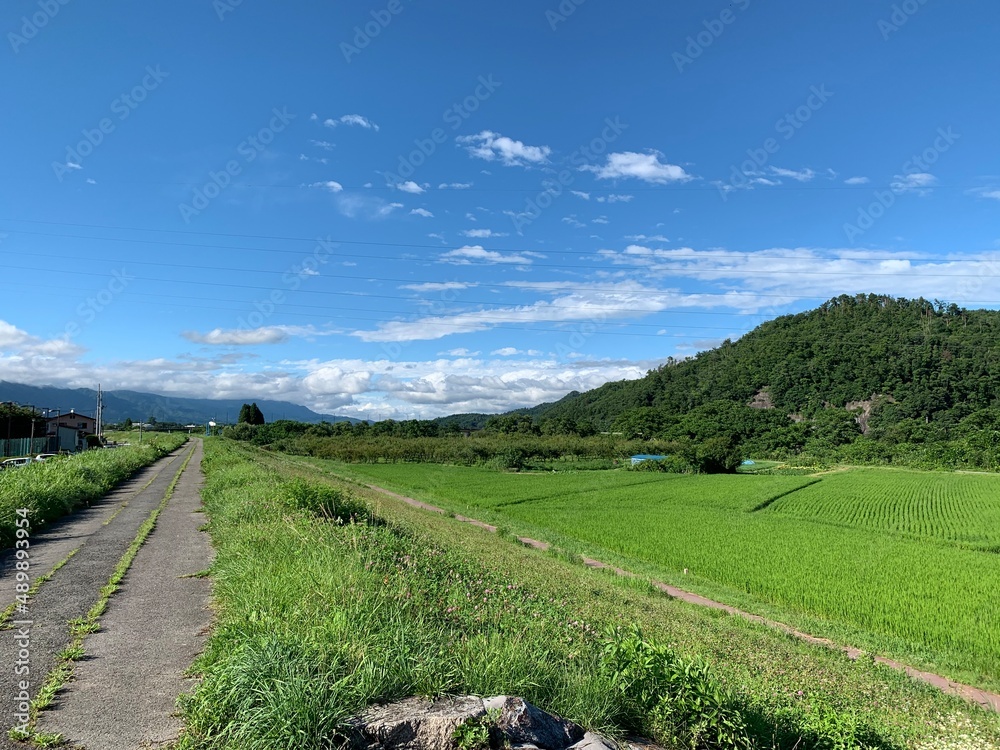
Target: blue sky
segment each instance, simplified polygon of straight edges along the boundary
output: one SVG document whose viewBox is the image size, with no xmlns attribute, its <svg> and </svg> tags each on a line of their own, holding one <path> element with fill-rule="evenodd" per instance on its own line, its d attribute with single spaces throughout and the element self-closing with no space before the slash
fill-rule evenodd
<svg viewBox="0 0 1000 750">
<path fill-rule="evenodd" d="M 618 379 L 638 377 L 669 356 L 685 357 L 782 314 L 808 309 L 839 293 L 870 292 L 936 298 L 971 307 L 998 307 L 1000 164 L 997 142 L 997 12 L 986 0 L 774 4 L 758 0 L 610 3 L 599 0 L 491 4 L 396 0 L 302 5 L 256 0 L 187 0 L 158 7 L 116 1 L 12 0 L 3 15 L 0 214 L 0 379 L 58 385 L 137 389 L 175 395 L 286 399 L 328 413 L 396 419 L 527 406 Z"/>
</svg>

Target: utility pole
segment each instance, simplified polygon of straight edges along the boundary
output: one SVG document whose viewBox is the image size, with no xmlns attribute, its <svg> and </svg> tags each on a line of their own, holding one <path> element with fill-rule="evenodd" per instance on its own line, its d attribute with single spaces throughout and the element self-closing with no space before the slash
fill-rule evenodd
<svg viewBox="0 0 1000 750">
<path fill-rule="evenodd" d="M 103 409 L 101 384 L 98 384 L 97 397 L 96 426 L 95 430 L 99 443 L 103 432 L 102 407 Z"/>
</svg>

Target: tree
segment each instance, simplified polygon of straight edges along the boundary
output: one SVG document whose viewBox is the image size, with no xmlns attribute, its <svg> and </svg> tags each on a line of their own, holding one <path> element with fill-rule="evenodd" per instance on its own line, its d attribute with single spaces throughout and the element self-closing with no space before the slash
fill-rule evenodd
<svg viewBox="0 0 1000 750">
<path fill-rule="evenodd" d="M 122 426 L 125 431 L 131 431 L 133 428 L 133 423 L 130 418 L 126 418 Z"/>
<path fill-rule="evenodd" d="M 244 403 L 241 407 L 237 423 L 240 424 L 261 425 L 265 424 L 265 418 L 255 402 L 250 404 Z"/>
<path fill-rule="evenodd" d="M 265 417 L 255 402 L 250 405 L 250 416 L 249 423 L 255 425 L 261 425 L 265 424 Z"/>
</svg>

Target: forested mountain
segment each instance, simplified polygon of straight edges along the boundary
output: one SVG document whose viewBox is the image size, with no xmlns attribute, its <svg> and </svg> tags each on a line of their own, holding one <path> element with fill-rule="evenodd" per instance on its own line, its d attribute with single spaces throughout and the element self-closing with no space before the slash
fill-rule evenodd
<svg viewBox="0 0 1000 750">
<path fill-rule="evenodd" d="M 729 341 L 689 360 L 668 362 L 639 380 L 614 382 L 555 403 L 538 416 L 542 421 L 555 418 L 586 419 L 607 428 L 627 410 L 649 406 L 675 416 L 717 400 L 772 407 L 786 414 L 812 414 L 827 406 L 842 407 L 879 396 L 875 408 L 881 423 L 910 419 L 952 425 L 974 412 L 995 405 L 1000 394 L 1000 311 L 966 310 L 954 305 L 873 295 L 835 297 L 814 310 L 766 322 L 734 343 Z"/>
</svg>

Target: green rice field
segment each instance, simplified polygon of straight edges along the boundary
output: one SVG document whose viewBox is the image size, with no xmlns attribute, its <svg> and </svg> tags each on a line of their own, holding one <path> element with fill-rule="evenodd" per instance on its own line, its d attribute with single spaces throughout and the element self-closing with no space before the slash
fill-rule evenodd
<svg viewBox="0 0 1000 750">
<path fill-rule="evenodd" d="M 837 640 L 985 687 L 1000 687 L 1000 476 L 869 469 L 839 471 L 814 476 L 678 475 L 616 471 L 513 474 L 468 467 L 414 464 L 349 465 L 318 462 L 332 472 L 366 481 L 612 562 Z"/>
</svg>

